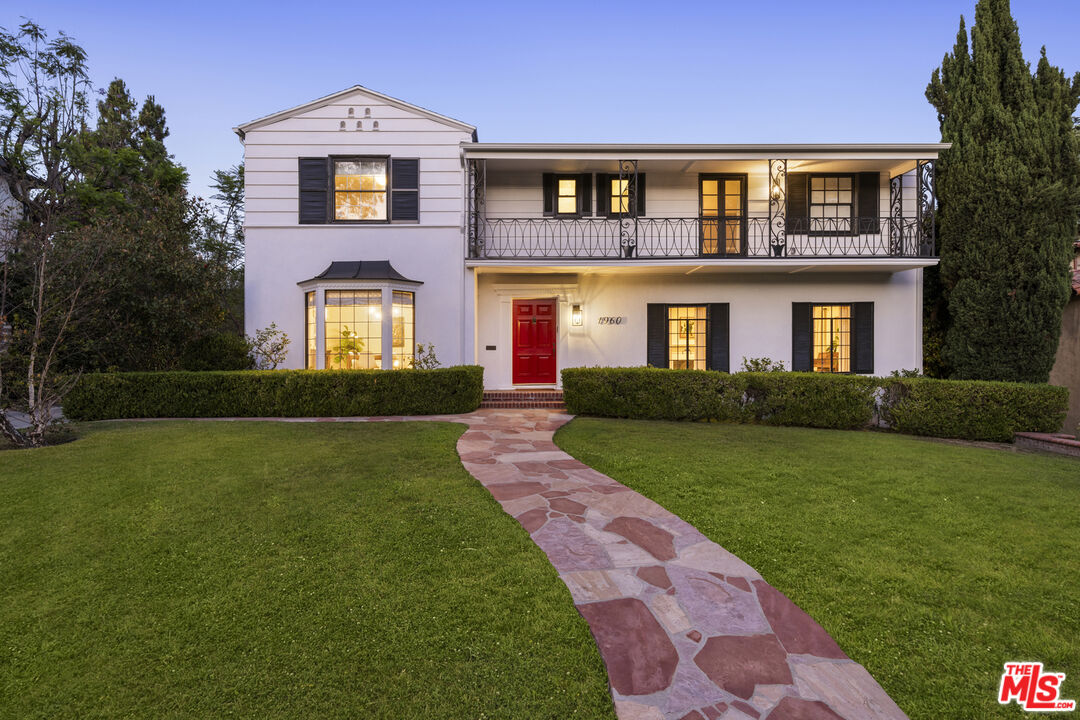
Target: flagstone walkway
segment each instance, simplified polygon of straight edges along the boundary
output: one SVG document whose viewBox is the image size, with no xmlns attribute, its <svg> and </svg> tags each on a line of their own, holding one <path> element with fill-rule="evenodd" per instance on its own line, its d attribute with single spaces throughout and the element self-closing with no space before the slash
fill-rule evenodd
<svg viewBox="0 0 1080 720">
<path fill-rule="evenodd" d="M 617 715 L 622 720 L 891 720 L 907 718 L 863 667 L 851 660 L 815 621 L 762 579 L 754 569 L 657 504 L 559 450 L 552 440 L 554 432 L 572 416 L 546 410 L 498 409 L 461 415 L 395 418 L 322 418 L 326 421 L 441 420 L 468 424 L 456 447 L 466 469 L 486 487 L 507 513 L 516 518 L 550 559 L 592 631 L 606 666 Z"/>
<path fill-rule="evenodd" d="M 617 716 L 622 720 L 904 720 L 905 715 L 861 665 L 849 659 L 820 625 L 769 584 L 754 569 L 657 504 L 561 451 L 553 442 L 553 433 L 573 416 L 543 409 L 483 409 L 464 415 L 351 418 L 223 418 L 207 420 L 271 420 L 293 422 L 447 421 L 469 425 L 456 446 L 464 467 L 487 488 L 507 513 L 517 519 L 552 562 L 593 634 L 606 667 Z"/>
</svg>

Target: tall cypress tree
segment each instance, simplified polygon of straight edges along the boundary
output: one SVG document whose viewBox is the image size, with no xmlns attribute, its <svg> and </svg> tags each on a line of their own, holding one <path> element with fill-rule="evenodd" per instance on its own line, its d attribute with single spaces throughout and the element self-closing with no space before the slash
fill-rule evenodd
<svg viewBox="0 0 1080 720">
<path fill-rule="evenodd" d="M 978 0 L 970 47 L 963 17 L 953 51 L 933 73 L 925 95 L 938 112 L 943 140 L 954 145 L 940 156 L 937 175 L 940 210 L 940 276 L 948 324 L 944 340 L 944 355 L 954 378 L 1046 382 L 1057 350 L 1063 308 L 1069 298 L 1068 269 L 1080 202 L 1080 145 L 1073 130 L 1072 116 L 1080 99 L 1080 73 L 1069 79 L 1042 54 L 1034 76 L 1023 57 L 1018 30 L 1007 0 Z"/>
</svg>

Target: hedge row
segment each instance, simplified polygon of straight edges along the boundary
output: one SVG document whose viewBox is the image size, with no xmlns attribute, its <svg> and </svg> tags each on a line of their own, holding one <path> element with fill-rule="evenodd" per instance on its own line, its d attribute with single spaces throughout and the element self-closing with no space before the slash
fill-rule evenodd
<svg viewBox="0 0 1080 720">
<path fill-rule="evenodd" d="M 562 371 L 565 399 L 569 412 L 575 414 L 645 419 L 690 420 L 712 420 L 843 429 L 853 429 L 882 425 L 904 433 L 979 440 L 1010 441 L 1017 431 L 1055 432 L 1061 426 L 1067 410 L 1068 390 L 1057 386 L 993 382 L 936 380 L 923 378 L 878 378 L 854 375 L 832 375 L 808 373 L 726 373 L 646 368 L 575 368 Z"/>
<path fill-rule="evenodd" d="M 471 412 L 479 406 L 483 390 L 483 369 L 478 366 L 459 366 L 430 370 L 301 370 L 115 373 L 83 375 L 63 402 L 64 415 L 76 420 L 177 417 L 281 417 L 415 415 Z"/>
<path fill-rule="evenodd" d="M 1069 391 L 1059 386 L 999 382 L 938 380 L 923 378 L 887 379 L 882 417 L 893 429 L 912 434 L 973 440 L 1011 441 L 1016 432 L 1056 432 L 1060 430 L 1067 414 Z"/>
</svg>

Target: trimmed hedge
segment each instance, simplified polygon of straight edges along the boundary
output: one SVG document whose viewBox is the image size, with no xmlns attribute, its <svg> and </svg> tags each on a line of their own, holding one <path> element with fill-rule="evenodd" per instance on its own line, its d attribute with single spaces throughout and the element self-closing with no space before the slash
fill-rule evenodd
<svg viewBox="0 0 1080 720">
<path fill-rule="evenodd" d="M 856 429 L 872 424 L 879 381 L 875 378 L 856 375 L 831 375 L 797 372 L 772 372 L 768 373 L 739 373 L 747 382 L 746 409 L 755 421 L 772 425 L 785 425 L 840 429 Z"/>
<path fill-rule="evenodd" d="M 569 413 L 576 414 L 645 419 L 682 420 L 739 420 L 743 414 L 741 405 L 746 382 L 737 376 L 714 371 L 673 370 L 646 368 L 575 368 L 562 370 L 564 398 Z"/>
<path fill-rule="evenodd" d="M 1010 441 L 1016 431 L 1056 432 L 1064 421 L 1068 404 L 1068 390 L 1057 386 L 996 382 L 939 380 L 923 378 L 878 378 L 865 376 L 783 372 L 726 374 L 717 372 L 636 368 L 578 368 L 563 370 L 564 397 L 569 411 L 575 414 L 643 419 L 689 420 L 714 420 L 843 429 L 874 427 L 881 424 L 903 433 L 977 440 Z"/>
<path fill-rule="evenodd" d="M 83 375 L 62 403 L 65 416 L 75 420 L 178 417 L 283 417 L 453 414 L 474 411 L 480 404 L 483 391 L 483 367 L 459 366 L 429 370 L 307 370 L 113 373 Z"/>
<path fill-rule="evenodd" d="M 979 381 L 938 380 L 926 378 L 886 379 L 886 391 L 883 416 L 895 430 L 910 434 L 978 440 L 1010 442 L 1016 432 L 1056 432 L 1060 430 L 1067 414 L 1069 392 L 1066 388 L 1050 385 Z"/>
</svg>

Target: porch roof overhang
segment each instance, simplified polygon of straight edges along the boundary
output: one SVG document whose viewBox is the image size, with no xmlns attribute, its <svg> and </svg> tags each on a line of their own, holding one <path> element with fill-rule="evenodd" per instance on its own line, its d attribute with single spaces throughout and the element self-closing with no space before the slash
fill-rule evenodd
<svg viewBox="0 0 1080 720">
<path fill-rule="evenodd" d="M 637 160 L 641 171 L 673 172 L 678 173 L 729 172 L 750 173 L 762 171 L 768 160 L 786 160 L 788 172 L 888 172 L 892 177 L 911 171 L 919 161 L 935 160 L 950 143 L 737 144 L 648 144 L 462 143 L 462 161 L 482 160 L 490 172 L 617 172 L 619 160 Z"/>
<path fill-rule="evenodd" d="M 612 160 L 629 159 L 670 160 L 734 160 L 807 159 L 921 160 L 936 159 L 940 152 L 949 148 L 951 143 L 800 143 L 778 144 L 604 144 L 578 143 L 462 143 L 462 149 L 466 159 L 550 159 L 554 157 L 585 160 L 593 159 Z"/>
<path fill-rule="evenodd" d="M 588 260 L 578 259 L 556 260 L 502 260 L 466 259 L 466 266 L 480 272 L 515 273 L 635 274 L 680 275 L 709 275 L 751 273 L 760 274 L 775 274 L 871 272 L 888 274 L 938 265 L 938 258 L 823 258 L 819 259 L 775 258 L 718 260 L 697 258 L 654 260 Z"/>
<path fill-rule="evenodd" d="M 400 284 L 423 285 L 422 281 L 413 280 L 404 276 L 395 269 L 388 260 L 379 260 L 375 261 L 334 261 L 321 273 L 309 279 L 296 283 L 301 286 L 324 281 L 342 281 L 355 280 L 367 282 L 384 282 Z"/>
</svg>

